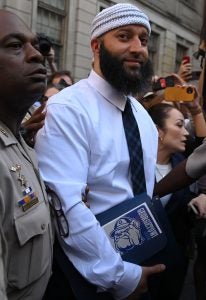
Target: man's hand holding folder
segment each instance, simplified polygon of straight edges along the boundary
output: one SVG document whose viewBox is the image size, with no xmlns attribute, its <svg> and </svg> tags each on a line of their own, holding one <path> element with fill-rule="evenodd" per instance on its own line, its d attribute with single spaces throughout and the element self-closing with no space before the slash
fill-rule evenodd
<svg viewBox="0 0 206 300">
<path fill-rule="evenodd" d="M 163 264 L 159 264 L 149 267 L 142 267 L 142 275 L 138 285 L 132 294 L 130 294 L 130 296 L 125 299 L 128 300 L 135 300 L 139 299 L 142 295 L 143 293 L 147 292 L 148 288 L 147 283 L 149 275 L 150 276 L 159 273 L 163 272 L 165 269 L 165 265 Z"/>
</svg>

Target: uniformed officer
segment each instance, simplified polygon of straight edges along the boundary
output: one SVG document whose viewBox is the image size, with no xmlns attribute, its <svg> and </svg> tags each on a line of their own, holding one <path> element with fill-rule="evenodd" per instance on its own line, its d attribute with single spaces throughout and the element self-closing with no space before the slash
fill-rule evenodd
<svg viewBox="0 0 206 300">
<path fill-rule="evenodd" d="M 19 132 L 20 125 L 24 116 L 29 108 L 44 92 L 46 80 L 46 70 L 43 64 L 43 57 L 38 49 L 38 40 L 21 20 L 14 14 L 4 10 L 0 10 L 0 103 L 1 106 L 0 115 L 0 221 L 2 228 L 2 236 L 6 243 L 7 251 L 4 251 L 4 259 L 6 268 L 5 275 L 7 296 L 9 300 L 21 299 L 22 300 L 41 300 L 51 273 L 52 249 L 52 239 L 51 224 L 49 208 L 44 185 L 39 175 L 37 163 L 33 150 L 24 141 Z"/>
</svg>

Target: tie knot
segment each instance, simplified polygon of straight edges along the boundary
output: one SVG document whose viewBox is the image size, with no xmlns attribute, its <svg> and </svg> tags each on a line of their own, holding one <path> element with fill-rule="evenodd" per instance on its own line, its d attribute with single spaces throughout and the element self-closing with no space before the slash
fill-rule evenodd
<svg viewBox="0 0 206 300">
<path fill-rule="evenodd" d="M 131 102 L 129 98 L 128 97 L 125 105 L 125 108 L 123 113 L 129 113 L 130 112 L 131 114 L 132 111 Z"/>
</svg>

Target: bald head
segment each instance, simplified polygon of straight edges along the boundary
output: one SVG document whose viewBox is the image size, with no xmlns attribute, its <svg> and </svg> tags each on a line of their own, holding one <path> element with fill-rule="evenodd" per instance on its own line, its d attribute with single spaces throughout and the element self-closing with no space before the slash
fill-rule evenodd
<svg viewBox="0 0 206 300">
<path fill-rule="evenodd" d="M 17 27 L 19 31 L 23 31 L 28 30 L 26 31 L 31 32 L 29 28 L 22 20 L 22 19 L 12 12 L 0 9 L 0 35 L 1 33 L 6 34 L 8 31 L 9 33 L 12 27 L 14 32 L 16 27 L 17 30 Z"/>
<path fill-rule="evenodd" d="M 44 93 L 46 81 L 46 70 L 43 64 L 43 57 L 39 51 L 39 42 L 35 35 L 31 31 L 28 27 L 18 16 L 11 12 L 3 10 L 0 10 L 0 83 L 1 81 L 0 90 L 0 103 L 2 110 L 4 106 L 7 111 L 13 110 L 22 114 Z"/>
</svg>

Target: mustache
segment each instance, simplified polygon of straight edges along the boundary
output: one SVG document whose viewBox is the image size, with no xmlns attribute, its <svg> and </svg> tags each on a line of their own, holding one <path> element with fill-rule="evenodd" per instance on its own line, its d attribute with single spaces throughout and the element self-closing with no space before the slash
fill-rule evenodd
<svg viewBox="0 0 206 300">
<path fill-rule="evenodd" d="M 142 65 L 146 64 L 145 63 L 145 58 L 141 55 L 134 54 L 134 55 L 127 56 L 122 59 L 122 61 L 135 61 L 141 64 Z"/>
</svg>

